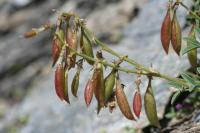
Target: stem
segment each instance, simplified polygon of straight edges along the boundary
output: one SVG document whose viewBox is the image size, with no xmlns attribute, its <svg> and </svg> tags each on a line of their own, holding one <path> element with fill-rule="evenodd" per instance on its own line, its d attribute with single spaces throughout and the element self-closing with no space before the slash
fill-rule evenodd
<svg viewBox="0 0 200 133">
<path fill-rule="evenodd" d="M 189 9 L 183 2 L 180 2 L 180 5 L 183 7 L 192 15 L 197 19 L 200 20 L 200 16 L 199 16 L 194 12 Z"/>
<path fill-rule="evenodd" d="M 63 41 L 61 37 L 56 33 L 56 34 L 58 38 L 61 42 L 63 45 L 63 47 L 66 47 L 67 46 L 70 50 L 71 51 L 75 53 L 77 55 L 84 58 L 85 59 L 90 60 L 96 62 L 102 63 L 102 64 L 118 70 L 123 72 L 130 73 L 134 73 L 140 75 L 144 75 L 157 77 L 168 80 L 169 81 L 175 82 L 181 84 L 185 86 L 189 86 L 184 81 L 180 79 L 167 76 L 168 75 L 160 74 L 160 73 L 155 71 L 148 68 L 148 70 L 147 72 L 144 68 L 143 71 L 141 68 L 136 70 L 129 69 L 124 67 L 119 67 L 119 65 L 111 63 L 106 62 L 108 61 L 102 60 L 98 60 L 94 58 L 88 56 L 84 54 L 80 53 L 73 49 L 69 47 L 68 46 L 65 41 Z M 123 60 L 123 59 L 126 60 L 128 59 L 127 63 L 129 61 L 133 64 L 134 64 L 136 63 L 131 61 L 133 60 L 127 58 L 126 56 L 121 56 L 117 54 L 116 55 L 116 56 Z M 106 45 L 107 51 L 108 49 L 107 53 L 108 52 L 115 55 L 116 52 L 115 52 L 108 47 Z"/>
</svg>

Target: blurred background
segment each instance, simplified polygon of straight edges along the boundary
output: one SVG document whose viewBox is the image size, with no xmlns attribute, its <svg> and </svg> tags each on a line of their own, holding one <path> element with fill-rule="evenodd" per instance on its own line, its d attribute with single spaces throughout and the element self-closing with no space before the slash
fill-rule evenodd
<svg viewBox="0 0 200 133">
<path fill-rule="evenodd" d="M 178 57 L 171 49 L 169 56 L 165 55 L 160 42 L 160 27 L 166 11 L 167 4 L 167 0 L 1 0 L 0 3 L 0 133 L 93 133 L 106 132 L 111 133 L 132 132 L 138 128 L 142 128 L 148 125 L 143 109 L 141 119 L 137 122 L 127 120 L 123 117 L 118 108 L 110 115 L 106 108 L 96 116 L 96 102 L 93 102 L 90 108 L 86 108 L 83 98 L 83 92 L 86 82 L 89 77 L 91 66 L 85 65 L 84 70 L 81 74 L 80 87 L 79 86 L 78 98 L 73 98 L 70 92 L 71 105 L 64 104 L 57 98 L 54 88 L 54 68 L 51 67 L 52 63 L 51 58 L 51 44 L 53 32 L 47 31 L 31 39 L 25 39 L 20 36 L 25 32 L 32 28 L 36 28 L 45 23 L 55 23 L 57 15 L 52 9 L 63 11 L 73 11 L 87 21 L 87 25 L 95 34 L 100 40 L 109 44 L 111 48 L 134 59 L 140 63 L 149 66 L 153 63 L 153 68 L 157 69 L 162 72 L 176 77 L 179 71 L 189 68 L 189 64 L 185 57 Z M 168 102 L 170 94 L 166 83 L 160 80 L 155 80 L 154 84 L 159 117 L 162 118 L 164 113 L 165 107 Z M 126 87 L 125 91 L 129 99 L 129 104 L 131 102 L 135 86 L 134 81 L 135 75 L 128 75 L 121 72 L 121 78 Z M 178 17 L 182 27 L 184 36 L 188 31 L 186 24 L 185 17 L 187 12 L 181 7 L 178 12 Z M 113 57 L 109 55 L 105 54 L 105 56 L 108 60 L 113 61 Z M 145 90 L 146 82 L 145 80 L 141 87 L 143 93 Z M 72 70 L 69 76 L 70 83 L 74 74 Z M 190 0 L 184 0 L 188 5 L 192 5 Z"/>
</svg>

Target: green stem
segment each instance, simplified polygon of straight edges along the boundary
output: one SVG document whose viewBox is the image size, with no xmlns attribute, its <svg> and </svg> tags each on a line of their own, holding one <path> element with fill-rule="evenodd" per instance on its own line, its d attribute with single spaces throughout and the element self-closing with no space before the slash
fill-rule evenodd
<svg viewBox="0 0 200 133">
<path fill-rule="evenodd" d="M 183 7 L 192 15 L 197 19 L 200 20 L 200 16 L 199 16 L 194 12 L 189 9 L 184 3 L 180 2 L 180 5 Z"/>
<path fill-rule="evenodd" d="M 148 71 L 144 70 L 139 67 L 141 69 L 138 69 L 134 70 L 123 67 L 119 67 L 118 65 L 111 63 L 106 62 L 108 61 L 102 60 L 98 60 L 94 58 L 88 56 L 84 54 L 80 53 L 73 49 L 69 47 L 68 48 L 77 55 L 84 58 L 85 59 L 90 60 L 95 62 L 99 62 L 102 63 L 102 64 L 118 70 L 123 72 L 130 73 L 134 73 L 140 75 L 144 75 L 157 77 L 168 80 L 169 81 L 175 82 L 183 85 L 187 87 L 188 85 L 184 81 L 180 79 L 167 76 L 168 75 L 160 74 L 160 73 L 155 71 L 148 68 Z M 56 34 L 63 45 L 63 47 L 66 47 L 67 45 L 65 41 L 63 41 L 61 37 L 57 34 Z M 128 59 L 124 56 L 121 56 L 117 54 L 115 55 L 121 59 L 127 60 Z M 106 48 L 108 48 L 108 49 L 107 53 L 108 51 L 110 54 L 110 50 L 112 55 L 114 53 L 114 56 L 116 52 L 115 52 L 107 47 L 107 45 Z M 134 64 L 136 63 L 131 61 L 133 60 L 129 59 L 127 62 L 130 60 L 131 63 Z"/>
</svg>

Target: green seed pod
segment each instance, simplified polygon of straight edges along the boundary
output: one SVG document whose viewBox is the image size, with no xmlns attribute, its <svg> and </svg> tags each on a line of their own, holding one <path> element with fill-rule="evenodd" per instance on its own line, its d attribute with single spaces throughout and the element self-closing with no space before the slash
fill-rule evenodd
<svg viewBox="0 0 200 133">
<path fill-rule="evenodd" d="M 95 67 L 93 75 L 91 81 L 92 79 L 92 84 L 94 85 L 92 85 L 94 88 L 94 93 L 98 103 L 99 103 L 102 108 L 105 104 L 105 88 L 104 84 L 103 71 L 103 65 L 101 63 L 97 63 Z"/>
<path fill-rule="evenodd" d="M 192 50 L 187 53 L 188 57 L 188 59 L 192 67 L 195 68 L 197 67 L 197 49 L 193 49 L 195 50 Z M 189 33 L 188 37 L 195 39 L 195 36 L 194 25 L 191 29 L 190 33 Z M 188 40 L 187 42 L 187 46 L 190 46 L 191 44 Z"/>
<path fill-rule="evenodd" d="M 176 15 L 176 11 L 174 11 L 174 13 L 172 21 L 172 31 L 171 29 L 172 35 L 171 40 L 173 48 L 178 55 L 180 54 L 182 39 L 182 37 L 181 28 Z"/>
<path fill-rule="evenodd" d="M 150 78 L 148 84 L 144 97 L 144 103 L 146 115 L 150 123 L 155 126 L 159 128 L 160 128 L 160 125 L 157 114 L 156 105 L 155 99 L 154 97 L 152 88 L 151 84 L 151 80 Z"/>
<path fill-rule="evenodd" d="M 87 55 L 88 56 L 92 58 L 94 58 L 93 49 L 92 48 L 92 44 L 90 40 L 82 33 L 81 34 L 80 44 L 82 52 L 82 53 Z M 95 64 L 94 63 L 94 62 L 90 60 L 85 60 L 91 65 Z"/>
<path fill-rule="evenodd" d="M 68 103 L 70 104 L 70 102 L 68 94 L 68 70 L 65 70 L 65 80 L 64 84 L 65 82 L 64 87 L 64 100 Z"/>
<path fill-rule="evenodd" d="M 74 77 L 72 82 L 71 87 L 72 94 L 76 97 L 77 97 L 77 93 L 79 85 L 80 71 L 81 71 L 78 67 L 78 69 Z"/>
<path fill-rule="evenodd" d="M 168 54 L 169 46 L 171 38 L 171 23 L 170 14 L 170 10 L 169 8 L 162 24 L 161 31 L 161 39 L 162 45 L 166 53 Z"/>
<path fill-rule="evenodd" d="M 116 99 L 119 107 L 122 113 L 127 119 L 131 120 L 135 120 L 135 119 L 131 111 L 131 109 L 129 105 L 128 101 L 121 85 L 120 81 L 118 79 L 116 82 L 116 93 L 115 91 L 116 95 Z"/>
<path fill-rule="evenodd" d="M 115 84 L 116 74 L 116 70 L 112 70 L 109 74 L 104 80 L 105 86 L 105 97 L 106 101 L 111 97 L 113 93 L 113 89 Z"/>
</svg>

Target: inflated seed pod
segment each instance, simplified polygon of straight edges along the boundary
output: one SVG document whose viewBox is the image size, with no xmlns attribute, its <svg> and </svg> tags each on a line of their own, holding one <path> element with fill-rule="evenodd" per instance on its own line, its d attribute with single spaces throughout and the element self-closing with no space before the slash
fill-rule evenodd
<svg viewBox="0 0 200 133">
<path fill-rule="evenodd" d="M 127 119 L 131 120 L 135 120 L 135 119 L 131 111 L 128 101 L 121 85 L 120 81 L 118 79 L 116 82 L 116 93 L 115 91 L 117 103 L 122 113 Z"/>
<path fill-rule="evenodd" d="M 57 37 L 54 37 L 52 45 L 52 56 L 53 62 L 52 66 L 54 66 L 57 61 L 59 57 L 59 55 L 61 51 L 61 46 L 60 42 Z"/>
<path fill-rule="evenodd" d="M 102 108 L 105 104 L 105 88 L 104 84 L 103 69 L 103 65 L 101 63 L 97 63 L 94 69 L 94 71 L 91 81 L 92 79 L 92 84 L 94 85 L 92 85 L 94 88 L 94 93 L 98 103 L 99 103 Z"/>
<path fill-rule="evenodd" d="M 90 57 L 93 58 L 94 58 L 93 49 L 92 48 L 92 44 L 90 40 L 82 33 L 81 32 L 80 45 L 81 49 L 83 54 L 85 54 Z M 94 63 L 93 61 L 89 60 L 86 59 L 87 62 L 91 65 L 95 64 Z"/>
<path fill-rule="evenodd" d="M 105 86 L 105 99 L 106 101 L 111 97 L 113 93 L 113 89 L 115 84 L 116 74 L 116 70 L 112 70 L 109 74 L 104 80 Z"/>
<path fill-rule="evenodd" d="M 78 67 L 77 71 L 74 76 L 73 81 L 72 79 L 71 89 L 73 96 L 77 97 L 77 93 L 79 85 L 80 71 L 82 70 L 79 68 Z"/>
<path fill-rule="evenodd" d="M 89 107 L 90 104 L 92 100 L 93 96 L 94 88 L 92 82 L 92 81 L 93 80 L 89 79 L 86 85 L 84 93 L 84 96 L 87 107 Z"/>
<path fill-rule="evenodd" d="M 71 104 L 70 103 L 68 92 L 68 69 L 66 69 L 65 72 L 65 76 L 64 89 L 64 99 L 67 103 Z"/>
<path fill-rule="evenodd" d="M 30 30 L 32 31 L 29 31 L 25 33 L 24 34 L 24 38 L 28 38 L 35 37 L 37 34 L 38 33 L 34 30 Z"/>
<path fill-rule="evenodd" d="M 136 116 L 139 118 L 140 116 L 141 111 L 142 107 L 142 100 L 140 92 L 137 90 L 134 95 L 133 102 L 133 110 Z"/>
<path fill-rule="evenodd" d="M 72 50 L 77 50 L 77 35 L 76 31 L 73 31 L 69 28 L 67 29 L 66 42 L 70 48 L 74 49 Z M 71 67 L 75 67 L 76 59 L 76 55 L 73 53 L 75 52 L 73 52 L 68 49 L 67 48 L 67 52 L 65 53 L 69 54 L 66 56 L 70 58 L 70 62 L 68 62 L 70 66 Z M 71 56 L 68 56 L 69 55 Z"/>
<path fill-rule="evenodd" d="M 171 28 L 172 35 L 171 40 L 173 48 L 178 55 L 180 54 L 182 39 L 182 37 L 181 28 L 176 15 L 176 11 L 174 11 L 174 13 L 172 21 L 172 30 Z"/>
<path fill-rule="evenodd" d="M 163 21 L 161 28 L 161 39 L 162 45 L 166 53 L 168 54 L 169 46 L 171 38 L 171 23 L 170 12 L 170 8 L 169 10 L 168 8 L 167 13 Z"/>
<path fill-rule="evenodd" d="M 155 126 L 159 128 L 160 128 L 160 124 L 158 119 L 156 107 L 156 104 L 154 96 L 153 91 L 151 84 L 151 79 L 149 78 L 148 86 L 147 87 L 144 97 L 144 103 L 146 115 L 150 123 Z"/>
<path fill-rule="evenodd" d="M 195 50 L 192 50 L 187 53 L 188 57 L 188 59 L 192 67 L 195 68 L 197 67 L 197 49 L 193 49 Z M 195 35 L 194 26 L 193 26 L 190 31 L 189 35 L 187 36 L 190 38 L 195 39 Z M 187 42 L 187 46 L 190 46 L 191 44 L 188 40 Z"/>
<path fill-rule="evenodd" d="M 58 64 L 56 68 L 55 75 L 55 82 L 54 80 L 55 84 L 55 88 L 57 96 L 62 100 L 64 100 L 64 94 L 65 82 L 64 84 L 65 80 L 65 74 L 64 69 L 62 65 L 63 64 Z"/>
</svg>

